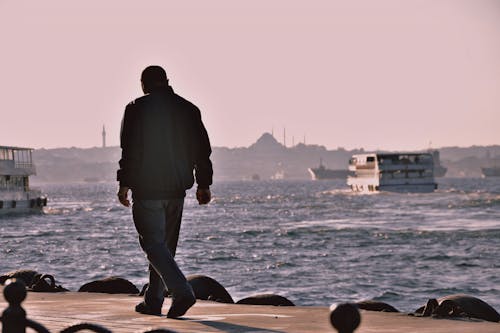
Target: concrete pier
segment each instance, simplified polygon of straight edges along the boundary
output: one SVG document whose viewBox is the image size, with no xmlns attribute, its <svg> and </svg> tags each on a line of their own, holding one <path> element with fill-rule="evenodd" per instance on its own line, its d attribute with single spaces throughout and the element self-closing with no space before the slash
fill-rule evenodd
<svg viewBox="0 0 500 333">
<path fill-rule="evenodd" d="M 326 307 L 281 307 L 225 304 L 207 301 L 198 301 L 182 319 L 167 319 L 166 315 L 171 300 L 166 298 L 161 317 L 144 315 L 134 312 L 134 306 L 142 300 L 139 296 L 68 292 L 62 293 L 41 293 L 29 292 L 27 298 L 22 304 L 27 313 L 27 317 L 40 323 L 53 332 L 59 332 L 64 328 L 73 324 L 84 322 L 102 325 L 114 332 L 142 332 L 153 329 L 163 328 L 179 332 L 199 333 L 216 332 L 245 332 L 262 333 L 295 332 L 299 333 L 316 332 L 335 332 L 329 321 L 330 310 Z M 422 333 L 430 332 L 435 333 L 463 333 L 467 332 L 496 333 L 500 332 L 500 324 L 476 320 L 419 318 L 404 314 L 361 311 L 361 324 L 355 333 L 391 332 Z M 5 299 L 0 297 L 0 312 L 8 306 Z M 3 286 L 0 290 L 3 296 Z"/>
</svg>

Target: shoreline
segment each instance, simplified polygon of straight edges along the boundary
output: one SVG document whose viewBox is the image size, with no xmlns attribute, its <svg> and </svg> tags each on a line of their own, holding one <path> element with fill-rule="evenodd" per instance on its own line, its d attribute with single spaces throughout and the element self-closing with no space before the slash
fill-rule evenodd
<svg viewBox="0 0 500 333">
<path fill-rule="evenodd" d="M 52 331 L 59 331 L 73 324 L 83 322 L 101 325 L 115 332 L 142 332 L 155 328 L 164 328 L 180 332 L 274 332 L 335 332 L 329 321 L 330 310 L 326 307 L 305 306 L 285 307 L 253 305 L 226 304 L 199 300 L 181 320 L 167 319 L 166 315 L 171 299 L 166 298 L 161 317 L 142 315 L 134 312 L 134 306 L 143 299 L 136 295 L 71 292 L 52 293 L 28 292 L 28 296 L 22 304 L 27 313 L 27 318 L 38 322 Z M 400 313 L 373 312 L 361 310 L 361 323 L 355 333 L 372 332 L 405 332 L 409 333 L 472 332 L 492 333 L 500 331 L 500 323 L 489 322 L 480 320 L 422 318 Z M 7 303 L 2 296 L 0 302 L 1 312 L 7 307 Z M 3 295 L 3 285 L 0 289 Z"/>
</svg>

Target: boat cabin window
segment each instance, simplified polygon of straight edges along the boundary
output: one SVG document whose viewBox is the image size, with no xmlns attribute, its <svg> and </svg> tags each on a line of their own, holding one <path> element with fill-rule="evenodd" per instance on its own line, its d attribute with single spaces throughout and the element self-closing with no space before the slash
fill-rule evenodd
<svg viewBox="0 0 500 333">
<path fill-rule="evenodd" d="M 433 162 L 433 159 L 431 155 L 427 155 L 428 154 L 424 155 L 420 155 L 418 156 L 420 163 L 424 164 L 428 164 Z"/>
<path fill-rule="evenodd" d="M 32 165 L 32 155 L 31 150 L 23 149 L 21 150 L 15 150 L 13 151 L 13 155 L 16 167 L 22 167 L 20 168 L 27 167 L 31 167 Z"/>
<path fill-rule="evenodd" d="M 26 150 L 15 150 L 14 153 L 14 159 L 16 162 L 25 163 L 29 163 L 31 160 L 30 151 Z"/>
<path fill-rule="evenodd" d="M 420 164 L 431 164 L 433 161 L 432 156 L 428 154 L 403 154 L 399 155 L 395 154 L 393 155 L 385 155 L 377 156 L 379 164 L 397 164 L 401 165 Z"/>
<path fill-rule="evenodd" d="M 28 185 L 28 179 L 27 177 L 19 176 L 0 176 L 0 190 L 19 189 L 25 189 Z"/>
<path fill-rule="evenodd" d="M 0 148 L 0 160 L 13 160 L 13 154 L 12 149 Z"/>
<path fill-rule="evenodd" d="M 367 158 L 367 162 L 375 162 L 375 157 L 373 156 L 368 156 Z"/>
</svg>

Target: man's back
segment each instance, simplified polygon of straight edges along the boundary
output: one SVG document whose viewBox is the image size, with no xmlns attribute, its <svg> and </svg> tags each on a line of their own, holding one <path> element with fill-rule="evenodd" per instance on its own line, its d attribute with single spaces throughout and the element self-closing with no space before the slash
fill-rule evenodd
<svg viewBox="0 0 500 333">
<path fill-rule="evenodd" d="M 135 198 L 150 199 L 160 199 L 185 196 L 185 190 L 191 188 L 194 182 L 193 169 L 197 171 L 198 185 L 203 184 L 210 185 L 212 176 L 211 165 L 209 158 L 211 152 L 208 136 L 201 120 L 200 112 L 196 106 L 174 93 L 171 87 L 163 87 L 137 99 L 127 106 L 123 120 L 121 141 L 124 154 L 120 162 L 121 170 L 125 170 L 123 178 L 127 180 Z"/>
</svg>

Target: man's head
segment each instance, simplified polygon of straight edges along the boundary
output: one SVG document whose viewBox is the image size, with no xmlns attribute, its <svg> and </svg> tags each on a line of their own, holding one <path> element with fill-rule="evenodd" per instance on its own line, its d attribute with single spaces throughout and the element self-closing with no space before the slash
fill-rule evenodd
<svg viewBox="0 0 500 333">
<path fill-rule="evenodd" d="M 151 92 L 156 89 L 166 87 L 168 86 L 168 81 L 167 76 L 165 71 L 162 67 L 158 66 L 147 66 L 143 71 L 141 75 L 141 83 L 143 92 L 147 94 Z"/>
</svg>

